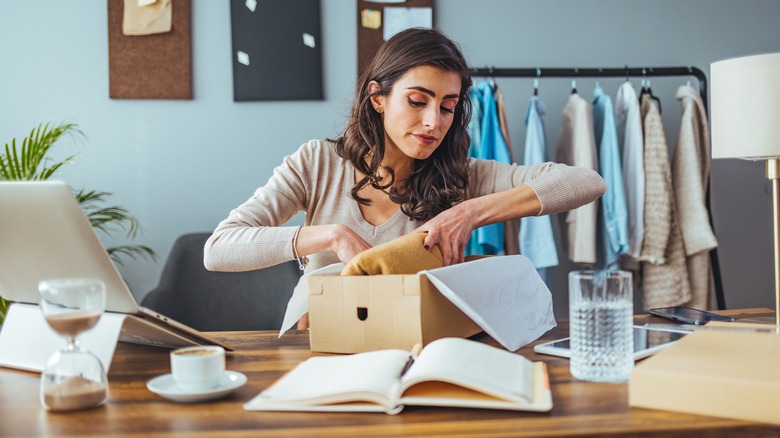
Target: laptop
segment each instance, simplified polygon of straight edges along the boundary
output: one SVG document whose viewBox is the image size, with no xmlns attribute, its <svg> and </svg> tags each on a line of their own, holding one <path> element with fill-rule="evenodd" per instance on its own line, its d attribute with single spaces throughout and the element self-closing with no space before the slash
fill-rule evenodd
<svg viewBox="0 0 780 438">
<path fill-rule="evenodd" d="M 38 282 L 44 279 L 63 278 L 99 278 L 106 284 L 106 311 L 126 315 L 120 334 L 121 341 L 172 348 L 195 345 L 219 345 L 232 352 L 232 347 L 209 337 L 198 331 L 152 310 L 139 306 L 98 237 L 69 187 L 64 182 L 47 181 L 43 182 L 0 182 L 0 295 L 12 302 L 35 304 L 39 303 Z"/>
</svg>

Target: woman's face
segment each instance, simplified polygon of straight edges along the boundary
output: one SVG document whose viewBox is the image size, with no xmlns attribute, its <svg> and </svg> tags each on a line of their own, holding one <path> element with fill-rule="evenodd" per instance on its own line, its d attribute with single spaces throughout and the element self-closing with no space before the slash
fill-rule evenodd
<svg viewBox="0 0 780 438">
<path fill-rule="evenodd" d="M 428 158 L 439 146 L 452 124 L 461 86 L 461 78 L 457 73 L 440 69 L 432 66 L 420 66 L 412 69 L 396 81 L 388 95 L 371 97 L 374 108 L 383 113 L 386 147 L 386 157 L 391 158 L 399 151 L 408 157 L 423 160 Z M 378 89 L 379 85 L 373 82 L 369 85 L 369 92 Z"/>
</svg>

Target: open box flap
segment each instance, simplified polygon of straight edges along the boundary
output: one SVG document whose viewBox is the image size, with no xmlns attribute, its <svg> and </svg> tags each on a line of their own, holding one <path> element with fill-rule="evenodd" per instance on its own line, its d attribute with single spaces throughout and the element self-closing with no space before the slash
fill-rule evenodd
<svg viewBox="0 0 780 438">
<path fill-rule="evenodd" d="M 423 272 L 439 291 L 507 350 L 514 351 L 535 340 L 556 325 L 553 313 L 551 293 L 528 257 L 519 255 L 486 258 Z"/>
</svg>

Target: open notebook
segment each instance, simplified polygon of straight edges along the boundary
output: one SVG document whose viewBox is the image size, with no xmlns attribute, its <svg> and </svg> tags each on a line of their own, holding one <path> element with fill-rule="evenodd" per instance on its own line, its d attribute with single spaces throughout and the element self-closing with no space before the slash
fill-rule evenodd
<svg viewBox="0 0 780 438">
<path fill-rule="evenodd" d="M 520 355 L 478 342 L 460 338 L 442 338 L 428 344 L 416 357 L 405 350 L 382 350 L 343 356 L 311 357 L 297 366 L 244 405 L 245 410 L 288 411 L 364 412 L 400 413 L 406 405 L 427 406 L 438 406 L 547 412 L 553 408 L 546 365 L 541 362 L 532 362 Z"/>
<path fill-rule="evenodd" d="M 230 346 L 208 337 L 196 330 L 151 310 L 139 306 L 116 268 L 70 189 L 62 182 L 47 181 L 43 182 L 0 182 L 0 273 L 0 295 L 10 301 L 35 304 L 39 303 L 38 282 L 44 279 L 65 278 L 98 278 L 106 283 L 106 311 L 125 315 L 119 340 L 143 344 L 168 347 L 209 344 L 216 344 L 232 350 Z"/>
</svg>

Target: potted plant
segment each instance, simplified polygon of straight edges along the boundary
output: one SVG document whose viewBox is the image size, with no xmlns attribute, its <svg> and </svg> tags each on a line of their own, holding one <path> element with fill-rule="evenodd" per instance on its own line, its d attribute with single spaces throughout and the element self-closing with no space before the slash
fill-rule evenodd
<svg viewBox="0 0 780 438">
<path fill-rule="evenodd" d="M 48 156 L 57 141 L 68 136 L 80 141 L 85 136 L 74 123 L 42 123 L 36 127 L 19 144 L 14 137 L 0 153 L 0 181 L 47 180 L 61 167 L 76 160 L 76 153 L 58 161 Z M 116 232 L 124 232 L 127 238 L 134 239 L 139 229 L 138 220 L 125 209 L 118 206 L 106 206 L 107 198 L 113 194 L 107 192 L 81 189 L 73 192 L 93 227 L 103 235 L 110 235 Z M 156 259 L 156 254 L 152 249 L 143 245 L 120 245 L 106 248 L 113 261 L 118 264 L 122 265 L 122 257 Z M 2 291 L 0 291 L 0 326 L 7 311 L 8 304 L 2 297 Z"/>
</svg>

